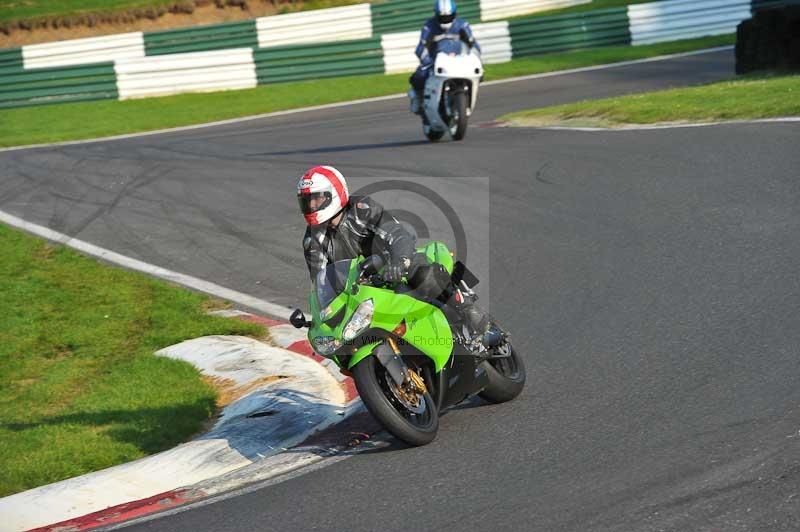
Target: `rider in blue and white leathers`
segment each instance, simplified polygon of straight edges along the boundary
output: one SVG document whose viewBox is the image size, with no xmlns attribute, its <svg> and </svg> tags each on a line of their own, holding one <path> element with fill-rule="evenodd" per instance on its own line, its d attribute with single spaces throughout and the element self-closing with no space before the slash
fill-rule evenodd
<svg viewBox="0 0 800 532">
<path fill-rule="evenodd" d="M 437 52 L 454 53 L 460 52 L 461 42 L 465 42 L 480 53 L 481 49 L 475 38 L 471 28 L 465 20 L 457 18 L 455 0 L 435 0 L 434 10 L 435 15 L 425 23 L 421 31 L 420 40 L 415 52 L 420 61 L 420 65 L 409 80 L 412 86 L 409 95 L 412 99 L 412 111 L 421 114 L 422 93 L 427 79 L 431 72 Z"/>
</svg>

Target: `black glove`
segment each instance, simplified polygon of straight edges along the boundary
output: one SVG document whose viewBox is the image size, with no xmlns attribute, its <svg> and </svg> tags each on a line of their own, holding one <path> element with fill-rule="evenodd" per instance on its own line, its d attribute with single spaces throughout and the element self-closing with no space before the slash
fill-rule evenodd
<svg viewBox="0 0 800 532">
<path fill-rule="evenodd" d="M 388 265 L 384 268 L 383 275 L 384 278 L 387 283 L 399 283 L 406 274 L 411 261 L 404 257 L 394 263 Z"/>
</svg>

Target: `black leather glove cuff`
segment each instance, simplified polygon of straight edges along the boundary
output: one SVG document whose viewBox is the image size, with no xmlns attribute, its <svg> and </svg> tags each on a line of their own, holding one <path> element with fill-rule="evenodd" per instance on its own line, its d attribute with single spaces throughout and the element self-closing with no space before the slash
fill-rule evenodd
<svg viewBox="0 0 800 532">
<path fill-rule="evenodd" d="M 398 261 L 387 266 L 384 271 L 384 279 L 388 282 L 393 283 L 400 282 L 407 273 L 410 265 L 410 259 L 402 256 Z"/>
</svg>

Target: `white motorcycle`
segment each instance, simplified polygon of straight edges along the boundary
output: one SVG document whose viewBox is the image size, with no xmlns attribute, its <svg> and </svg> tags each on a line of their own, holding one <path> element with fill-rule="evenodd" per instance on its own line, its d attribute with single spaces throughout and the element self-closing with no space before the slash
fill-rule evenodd
<svg viewBox="0 0 800 532">
<path fill-rule="evenodd" d="M 423 124 L 423 132 L 430 141 L 439 141 L 447 132 L 456 141 L 462 140 L 466 135 L 468 120 L 476 106 L 479 87 L 484 71 L 480 55 L 464 43 L 461 43 L 461 53 L 437 53 L 432 72 L 426 81 L 421 111 Z M 412 112 L 417 112 L 419 104 L 412 88 L 410 92 Z"/>
</svg>

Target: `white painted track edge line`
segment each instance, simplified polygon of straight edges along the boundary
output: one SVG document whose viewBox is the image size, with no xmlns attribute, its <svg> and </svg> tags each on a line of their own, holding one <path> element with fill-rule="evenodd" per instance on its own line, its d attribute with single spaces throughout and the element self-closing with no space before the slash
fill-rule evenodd
<svg viewBox="0 0 800 532">
<path fill-rule="evenodd" d="M 155 135 L 172 133 L 227 125 L 268 118 L 336 108 L 395 99 L 405 96 L 405 93 L 392 95 L 313 106 L 234 118 L 211 122 L 133 133 L 90 139 L 37 144 L 0 148 L 0 153 L 10 151 L 40 148 L 45 147 L 55 147 L 105 142 Z"/>
<path fill-rule="evenodd" d="M 167 510 L 136 518 L 107 527 L 100 527 L 96 530 L 107 531 L 120 529 L 196 509 L 260 490 L 267 487 L 278 484 L 337 463 L 352 456 L 351 454 L 341 454 L 325 457 L 321 457 L 317 460 L 281 475 L 215 495 Z"/>
<path fill-rule="evenodd" d="M 787 123 L 796 123 L 800 122 L 800 117 L 782 117 L 780 118 L 750 119 L 748 120 L 728 120 L 707 122 L 689 123 L 662 124 L 644 125 L 629 125 L 618 127 L 611 127 L 607 128 L 597 127 L 544 126 L 519 126 L 520 128 L 556 131 L 597 132 L 623 132 L 646 131 L 693 128 L 733 125 L 764 124 Z"/>
<path fill-rule="evenodd" d="M 227 125 L 262 119 L 316 111 L 325 110 L 398 99 L 406 97 L 406 93 L 389 95 L 321 105 L 273 112 L 185 126 L 90 139 L 26 145 L 0 148 L 0 153 L 14 151 L 107 142 L 147 136 L 173 133 Z M 484 87 L 558 76 L 622 67 L 633 65 L 730 50 L 735 47 L 731 45 L 725 46 L 620 62 L 515 77 L 483 83 Z"/>
<path fill-rule="evenodd" d="M 732 44 L 724 46 L 686 52 L 651 57 L 606 64 L 589 66 L 557 71 L 534 74 L 521 76 L 482 83 L 481 87 L 491 86 L 530 80 L 594 71 L 662 61 L 711 53 L 733 50 L 735 48 Z"/>
<path fill-rule="evenodd" d="M 0 210 L 0 221 L 27 232 L 67 246 L 86 254 L 123 267 L 140 272 L 202 292 L 267 314 L 281 319 L 288 320 L 290 309 L 201 279 L 153 265 L 112 251 L 66 235 L 43 226 L 26 221 L 18 217 Z"/>
</svg>

